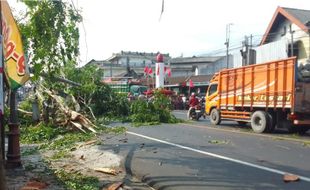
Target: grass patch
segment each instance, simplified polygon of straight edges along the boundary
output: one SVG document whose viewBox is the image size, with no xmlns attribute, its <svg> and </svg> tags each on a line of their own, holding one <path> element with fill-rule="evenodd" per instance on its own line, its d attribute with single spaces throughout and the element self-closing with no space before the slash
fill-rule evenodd
<svg viewBox="0 0 310 190">
<path fill-rule="evenodd" d="M 104 132 L 118 134 L 122 134 L 126 132 L 127 130 L 127 128 L 123 126 L 116 126 L 114 127 L 108 127 L 102 131 Z"/>
<path fill-rule="evenodd" d="M 31 171 L 37 168 L 36 167 L 36 166 L 32 164 L 26 164 L 28 165 L 24 165 L 24 169 L 27 171 Z"/>
<path fill-rule="evenodd" d="M 60 127 L 54 127 L 50 125 L 46 125 L 41 123 L 35 126 L 23 126 L 19 129 L 21 129 L 21 142 L 25 144 L 38 143 L 46 142 L 55 138 L 60 134 L 62 134 L 66 132 L 66 130 Z"/>
<path fill-rule="evenodd" d="M 29 148 L 22 150 L 21 155 L 23 156 L 27 156 L 32 155 L 40 153 L 39 152 L 37 147 L 33 147 L 35 148 Z"/>
<path fill-rule="evenodd" d="M 95 177 L 83 176 L 82 174 L 76 173 L 68 173 L 63 170 L 58 170 L 54 172 L 58 180 L 64 184 L 67 189 L 74 190 L 98 190 L 99 188 L 99 179 Z"/>
<path fill-rule="evenodd" d="M 306 147 L 310 147 L 310 142 L 303 142 L 303 146 Z"/>
<path fill-rule="evenodd" d="M 59 159 L 66 158 L 70 157 L 69 152 L 66 150 L 59 150 L 61 151 L 56 151 L 51 157 L 50 159 L 55 160 Z"/>
<path fill-rule="evenodd" d="M 285 138 L 279 137 L 272 137 L 272 140 L 287 140 Z"/>
<path fill-rule="evenodd" d="M 143 122 L 145 123 L 141 122 L 133 122 L 132 125 L 134 127 L 149 126 L 159 125 L 162 123 L 158 122 L 154 121 L 155 122 Z"/>
<path fill-rule="evenodd" d="M 66 149 L 70 150 L 71 149 L 75 146 L 77 142 L 83 142 L 88 141 L 94 138 L 95 136 L 95 134 L 91 133 L 84 133 L 78 132 L 74 132 L 72 133 L 67 133 L 61 136 L 60 136 L 52 141 L 45 143 L 40 146 L 41 149 L 58 150 L 62 150 Z"/>
</svg>

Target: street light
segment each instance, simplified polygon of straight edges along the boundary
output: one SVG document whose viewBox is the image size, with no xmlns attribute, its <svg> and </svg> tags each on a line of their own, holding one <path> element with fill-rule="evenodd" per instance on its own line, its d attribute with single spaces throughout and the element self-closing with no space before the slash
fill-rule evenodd
<svg viewBox="0 0 310 190">
<path fill-rule="evenodd" d="M 228 23 L 226 26 L 226 42 L 224 43 L 226 46 L 226 69 L 228 69 L 229 61 L 229 48 L 230 32 L 230 26 L 234 25 L 232 24 L 234 23 Z"/>
</svg>

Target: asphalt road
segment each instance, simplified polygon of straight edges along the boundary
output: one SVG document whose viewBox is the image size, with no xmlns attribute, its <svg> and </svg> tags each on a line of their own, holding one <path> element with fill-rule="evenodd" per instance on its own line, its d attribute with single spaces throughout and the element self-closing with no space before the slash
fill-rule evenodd
<svg viewBox="0 0 310 190">
<path fill-rule="evenodd" d="M 234 130 L 227 126 L 223 128 L 216 128 L 209 125 L 207 119 L 198 122 L 186 123 L 171 125 L 149 126 L 136 128 L 129 128 L 126 134 L 118 136 L 109 136 L 103 139 L 106 148 L 124 156 L 124 164 L 129 179 L 131 175 L 139 178 L 155 189 L 249 189 L 310 189 L 310 141 L 308 137 L 298 138 L 282 137 L 266 135 L 259 135 L 242 130 Z M 287 173 L 298 175 L 300 180 L 296 182 L 285 183 L 282 176 Z M 185 113 L 180 112 L 175 115 Z"/>
</svg>

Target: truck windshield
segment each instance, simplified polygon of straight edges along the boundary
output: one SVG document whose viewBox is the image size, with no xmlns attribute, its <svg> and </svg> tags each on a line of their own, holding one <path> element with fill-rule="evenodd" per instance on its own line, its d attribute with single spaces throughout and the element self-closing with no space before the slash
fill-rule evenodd
<svg viewBox="0 0 310 190">
<path fill-rule="evenodd" d="M 208 96 L 212 95 L 213 94 L 217 91 L 218 84 L 211 84 L 211 86 L 209 88 L 208 92 Z"/>
</svg>

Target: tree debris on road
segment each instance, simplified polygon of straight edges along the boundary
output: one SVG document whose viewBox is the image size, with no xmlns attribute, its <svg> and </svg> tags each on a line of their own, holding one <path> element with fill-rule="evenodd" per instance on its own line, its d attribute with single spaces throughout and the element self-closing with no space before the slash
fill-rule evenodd
<svg viewBox="0 0 310 190">
<path fill-rule="evenodd" d="M 120 171 L 114 170 L 116 169 L 108 168 L 95 168 L 94 170 L 98 172 L 101 172 L 107 174 L 113 175 L 117 175 Z"/>
<path fill-rule="evenodd" d="M 287 183 L 290 182 L 295 182 L 300 180 L 299 176 L 291 174 L 284 174 L 283 179 L 283 181 Z"/>
<path fill-rule="evenodd" d="M 113 183 L 113 184 L 109 186 L 107 190 L 120 190 L 118 189 L 122 188 L 123 184 L 123 182 L 115 182 L 117 183 Z"/>
</svg>

